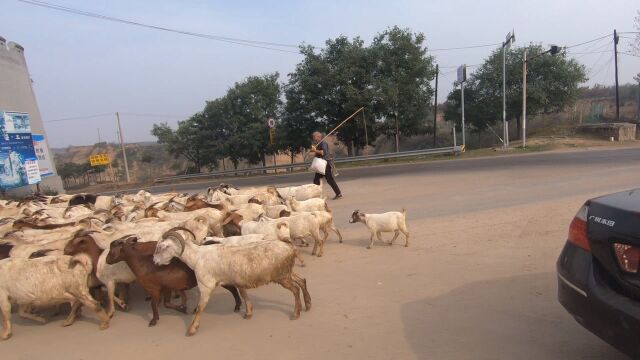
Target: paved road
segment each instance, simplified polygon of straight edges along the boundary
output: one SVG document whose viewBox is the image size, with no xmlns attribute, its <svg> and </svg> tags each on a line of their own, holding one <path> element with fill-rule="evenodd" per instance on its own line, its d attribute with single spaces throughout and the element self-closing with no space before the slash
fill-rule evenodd
<svg viewBox="0 0 640 360">
<path fill-rule="evenodd" d="M 216 291 L 204 314 L 198 335 L 191 338 L 183 336 L 192 317 L 161 308 L 160 322 L 153 328 L 147 328 L 151 310 L 139 288 L 134 292 L 129 313 L 117 312 L 108 330 L 100 332 L 91 311 L 70 328 L 60 328 L 61 316 L 43 326 L 14 316 L 14 338 L 0 345 L 3 359 L 75 358 L 108 359 L 220 358 L 225 359 L 474 359 L 624 359 L 622 355 L 579 326 L 556 301 L 555 261 L 566 239 L 567 227 L 580 205 L 589 197 L 640 186 L 640 148 L 552 153 L 350 169 L 342 171 L 339 181 L 346 195 L 343 200 L 330 202 L 336 222 L 346 240 L 341 245 L 331 236 L 322 259 L 311 257 L 308 247 L 299 249 L 308 266 L 295 270 L 307 278 L 314 308 L 296 321 L 289 321 L 292 304 L 291 294 L 274 284 L 250 291 L 254 304 L 254 317 L 248 321 L 231 312 L 233 299 L 224 291 Z M 373 213 L 407 208 L 412 243 L 405 249 L 403 238 L 392 247 L 377 242 L 372 250 L 364 249 L 370 236 L 362 224 L 348 225 L 348 218 L 354 208 Z M 308 183 L 309 173 L 289 176 L 255 178 L 232 181 L 238 185 Z M 176 186 L 181 192 L 203 189 L 203 183 Z M 198 293 L 190 291 L 189 308 L 194 306 Z"/>
<path fill-rule="evenodd" d="M 373 166 L 341 169 L 338 181 L 345 181 L 389 176 L 431 174 L 437 173 L 454 175 L 461 172 L 466 174 L 476 171 L 509 170 L 516 172 L 549 166 L 558 167 L 568 167 L 586 165 L 601 167 L 607 167 L 623 165 L 631 162 L 640 161 L 640 150 L 633 148 L 619 149 L 582 150 L 558 152 L 546 152 L 515 155 L 509 155 L 480 158 L 462 159 Z M 289 174 L 246 177 L 228 179 L 213 179 L 200 182 L 156 185 L 150 189 L 154 192 L 164 192 L 173 190 L 190 192 L 195 191 L 200 191 L 211 184 L 217 184 L 221 182 L 231 183 L 237 186 L 274 185 L 284 186 L 294 184 L 310 183 L 313 177 L 308 173 Z"/>
</svg>

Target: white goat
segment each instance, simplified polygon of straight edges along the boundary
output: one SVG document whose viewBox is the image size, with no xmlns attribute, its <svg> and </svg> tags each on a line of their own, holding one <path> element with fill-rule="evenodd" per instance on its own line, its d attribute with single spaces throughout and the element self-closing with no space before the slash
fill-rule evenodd
<svg viewBox="0 0 640 360">
<path fill-rule="evenodd" d="M 290 208 L 286 205 L 265 205 L 264 208 L 264 215 L 270 218 L 277 218 L 281 217 L 286 216 L 290 213 Z"/>
<path fill-rule="evenodd" d="M 313 198 L 301 201 L 292 196 L 290 196 L 286 203 L 292 211 L 301 212 L 323 211 L 327 211 L 328 209 L 325 197 L 319 198 Z"/>
<path fill-rule="evenodd" d="M 351 218 L 348 222 L 353 223 L 361 222 L 367 226 L 371 234 L 370 243 L 367 248 L 371 249 L 373 245 L 374 234 L 382 243 L 381 232 L 394 232 L 394 236 L 388 244 L 392 245 L 401 231 L 405 237 L 405 247 L 407 247 L 409 243 L 409 239 L 410 235 L 406 225 L 406 210 L 402 208 L 402 212 L 388 212 L 380 214 L 365 214 L 356 209 L 352 214 Z"/>
<path fill-rule="evenodd" d="M 311 213 L 302 212 L 288 217 L 284 217 L 271 221 L 285 221 L 289 226 L 290 235 L 292 240 L 300 239 L 304 246 L 308 246 L 308 244 L 305 240 L 306 237 L 311 236 L 314 241 L 314 247 L 312 251 L 312 255 L 322 256 L 322 252 L 318 252 L 318 249 L 322 247 L 322 239 L 320 236 L 320 221 Z"/>
<path fill-rule="evenodd" d="M 169 232 L 164 235 L 162 240 L 158 242 L 154 256 L 154 262 L 158 265 L 167 265 L 173 257 L 177 257 L 194 270 L 197 279 L 200 295 L 200 299 L 192 322 L 188 331 L 188 335 L 194 335 L 198 330 L 202 313 L 208 303 L 213 290 L 219 285 L 233 285 L 237 287 L 246 305 L 245 318 L 252 317 L 253 306 L 247 294 L 246 289 L 254 288 L 274 282 L 291 291 L 295 300 L 293 319 L 299 318 L 301 307 L 300 292 L 302 288 L 306 310 L 311 309 L 311 299 L 306 287 L 306 280 L 293 272 L 295 257 L 295 251 L 291 245 L 278 241 L 263 241 L 241 246 L 229 246 L 221 245 L 199 246 L 185 240 L 183 236 L 176 232 Z"/>
<path fill-rule="evenodd" d="M 91 261 L 87 255 L 72 256 L 49 256 L 37 259 L 7 259 L 0 261 L 0 309 L 2 313 L 4 330 L 1 339 L 6 340 L 12 335 L 11 312 L 11 301 L 15 302 L 21 306 L 34 307 L 49 306 L 70 302 L 72 306 L 71 313 L 62 325 L 69 326 L 74 322 L 81 304 L 93 309 L 100 320 L 100 329 L 106 329 L 109 325 L 109 318 L 97 301 L 91 297 L 87 283 L 92 267 Z M 35 320 L 42 321 L 43 319 L 32 315 Z"/>
<path fill-rule="evenodd" d="M 286 187 L 277 188 L 278 193 L 282 199 L 287 199 L 292 196 L 298 200 L 301 201 L 313 198 L 318 198 L 322 197 L 322 185 L 308 184 L 304 184 L 306 185 Z"/>
</svg>

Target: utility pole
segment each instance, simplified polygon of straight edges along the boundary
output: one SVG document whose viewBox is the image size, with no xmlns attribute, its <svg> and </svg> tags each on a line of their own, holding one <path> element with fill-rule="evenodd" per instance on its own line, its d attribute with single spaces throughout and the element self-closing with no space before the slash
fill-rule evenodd
<svg viewBox="0 0 640 360">
<path fill-rule="evenodd" d="M 123 155 L 123 159 L 125 167 L 126 179 L 127 183 L 130 183 L 130 176 L 128 164 L 125 147 L 123 139 L 122 129 L 121 128 L 119 112 L 116 112 L 118 131 L 121 148 Z"/>
<path fill-rule="evenodd" d="M 465 147 L 466 145 L 465 130 L 465 115 L 464 104 L 465 106 L 464 97 L 464 82 L 462 82 L 461 85 L 461 117 L 462 137 L 462 143 Z"/>
<path fill-rule="evenodd" d="M 98 142 L 99 145 L 101 143 L 100 128 L 97 128 Z"/>
<path fill-rule="evenodd" d="M 437 108 L 438 102 L 437 104 L 438 92 L 438 83 L 439 67 L 437 63 L 436 65 L 435 86 L 435 90 L 434 109 L 433 130 L 433 142 L 432 147 L 434 148 L 436 147 L 437 121 Z"/>
<path fill-rule="evenodd" d="M 522 121 L 522 147 L 525 148 L 526 146 L 526 111 L 527 89 L 527 50 L 526 47 L 524 51 L 523 62 L 523 98 Z"/>
<path fill-rule="evenodd" d="M 616 107 L 616 122 L 620 122 L 619 111 L 619 91 L 618 70 L 618 54 L 617 47 L 619 39 L 618 34 L 617 36 L 617 32 L 614 28 L 614 50 L 615 72 L 615 85 Z"/>
<path fill-rule="evenodd" d="M 503 110 L 502 114 L 503 122 L 503 148 L 508 147 L 508 130 L 506 120 L 506 63 L 506 47 L 503 45 L 502 53 L 503 57 L 503 94 Z"/>
<path fill-rule="evenodd" d="M 505 41 L 502 45 L 503 65 L 503 99 L 503 131 L 504 135 L 503 148 L 509 147 L 509 141 L 508 124 L 506 118 L 506 49 L 507 51 L 515 40 L 515 32 L 513 31 L 507 34 Z"/>
</svg>

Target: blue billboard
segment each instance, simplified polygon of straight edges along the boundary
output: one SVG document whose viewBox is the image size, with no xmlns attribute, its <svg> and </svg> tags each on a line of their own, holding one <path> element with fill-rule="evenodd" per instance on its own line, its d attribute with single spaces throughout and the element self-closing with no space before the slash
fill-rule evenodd
<svg viewBox="0 0 640 360">
<path fill-rule="evenodd" d="M 34 149 L 34 145 L 31 132 L 30 119 L 28 113 L 8 112 L 4 112 L 0 111 L 0 188 L 13 188 L 28 185 L 34 183 L 33 172 L 33 165 L 38 160 Z"/>
</svg>

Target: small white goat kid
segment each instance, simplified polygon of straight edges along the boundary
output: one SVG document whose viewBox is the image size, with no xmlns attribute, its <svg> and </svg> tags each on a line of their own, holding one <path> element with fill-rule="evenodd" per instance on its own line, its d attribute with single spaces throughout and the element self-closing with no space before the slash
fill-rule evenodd
<svg viewBox="0 0 640 360">
<path fill-rule="evenodd" d="M 365 214 L 356 209 L 352 214 L 351 218 L 348 222 L 353 223 L 361 222 L 366 225 L 370 232 L 371 233 L 370 242 L 367 248 L 371 249 L 373 245 L 375 235 L 379 241 L 383 241 L 381 237 L 381 232 L 394 232 L 394 236 L 387 244 L 392 245 L 401 231 L 405 237 L 405 247 L 408 247 L 410 234 L 406 225 L 406 211 L 404 208 L 401 212 L 388 212 L 380 214 Z"/>
</svg>

